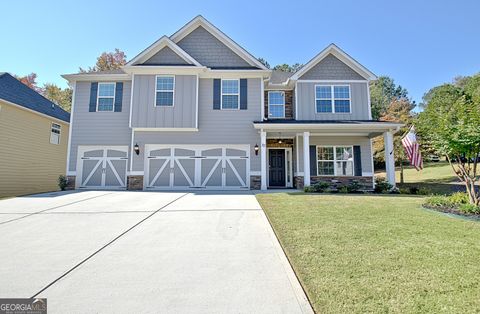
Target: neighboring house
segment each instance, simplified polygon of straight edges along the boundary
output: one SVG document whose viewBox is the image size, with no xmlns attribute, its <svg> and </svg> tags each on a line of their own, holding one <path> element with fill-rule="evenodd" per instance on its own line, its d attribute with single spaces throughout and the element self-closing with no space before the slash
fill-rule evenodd
<svg viewBox="0 0 480 314">
<path fill-rule="evenodd" d="M 193 190 L 214 189 L 266 189 L 272 187 L 302 187 L 321 180 L 340 182 L 360 181 L 368 190 L 373 187 L 373 164 L 371 138 L 384 134 L 388 152 L 392 151 L 392 135 L 401 124 L 372 121 L 368 83 L 377 77 L 333 44 L 329 46 L 294 74 L 272 71 L 200 15 L 172 35 L 162 37 L 131 60 L 120 70 L 104 72 L 63 75 L 74 87 L 73 113 L 67 172 L 77 188 L 106 188 L 158 190 L 185 189 Z M 387 154 L 388 179 L 393 182 L 393 154 Z"/>
<path fill-rule="evenodd" d="M 0 73 L 0 197 L 7 196 L 21 195 L 58 190 L 57 182 L 59 175 L 65 174 L 70 114 L 35 91 L 22 83 L 8 73 Z"/>
</svg>

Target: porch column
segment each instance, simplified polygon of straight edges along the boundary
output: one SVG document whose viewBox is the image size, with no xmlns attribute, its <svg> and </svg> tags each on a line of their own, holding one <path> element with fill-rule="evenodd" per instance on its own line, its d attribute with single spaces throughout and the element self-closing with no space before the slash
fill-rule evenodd
<svg viewBox="0 0 480 314">
<path fill-rule="evenodd" d="M 385 150 L 385 158 L 386 174 L 386 178 L 387 182 L 394 186 L 395 186 L 395 169 L 394 154 L 393 137 L 393 133 L 389 131 L 383 133 L 384 138 Z"/>
<path fill-rule="evenodd" d="M 304 163 L 303 167 L 304 173 L 304 186 L 310 186 L 310 144 L 309 140 L 310 132 L 304 132 L 303 135 L 303 151 Z"/>
<path fill-rule="evenodd" d="M 267 163 L 266 156 L 267 152 L 266 137 L 266 132 L 262 130 L 260 133 L 261 137 L 260 153 L 261 155 L 261 190 L 267 190 Z"/>
</svg>

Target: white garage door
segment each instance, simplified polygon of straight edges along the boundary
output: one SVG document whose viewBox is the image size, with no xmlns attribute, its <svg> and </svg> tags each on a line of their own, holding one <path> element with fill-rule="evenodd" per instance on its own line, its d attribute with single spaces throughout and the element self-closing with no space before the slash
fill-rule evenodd
<svg viewBox="0 0 480 314">
<path fill-rule="evenodd" d="M 126 186 L 126 175 L 128 156 L 128 146 L 79 146 L 78 152 L 76 186 L 79 188 L 106 189 L 124 189 Z"/>
<path fill-rule="evenodd" d="M 146 145 L 145 177 L 144 180 L 146 189 L 203 189 L 222 190 L 249 189 L 250 185 L 249 178 L 250 162 L 249 157 L 250 145 L 227 145 L 223 146 L 213 145 Z"/>
</svg>

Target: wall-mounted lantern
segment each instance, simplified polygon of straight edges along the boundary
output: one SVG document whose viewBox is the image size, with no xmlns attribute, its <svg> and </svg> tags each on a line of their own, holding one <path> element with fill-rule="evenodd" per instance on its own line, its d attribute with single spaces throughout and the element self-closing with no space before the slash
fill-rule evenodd
<svg viewBox="0 0 480 314">
<path fill-rule="evenodd" d="M 140 149 L 138 144 L 136 143 L 134 146 L 134 150 L 137 155 L 141 154 L 140 153 Z"/>
<path fill-rule="evenodd" d="M 254 147 L 255 155 L 258 156 L 259 148 L 258 144 L 257 143 Z"/>
</svg>

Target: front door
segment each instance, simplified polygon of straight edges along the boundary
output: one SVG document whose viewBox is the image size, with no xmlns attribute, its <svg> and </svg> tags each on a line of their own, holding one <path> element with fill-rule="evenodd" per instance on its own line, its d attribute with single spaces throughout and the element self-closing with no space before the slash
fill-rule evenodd
<svg viewBox="0 0 480 314">
<path fill-rule="evenodd" d="M 285 187 L 286 185 L 285 177 L 286 173 L 285 160 L 285 149 L 269 149 L 269 186 L 276 187 L 274 186 L 281 187 Z"/>
</svg>

